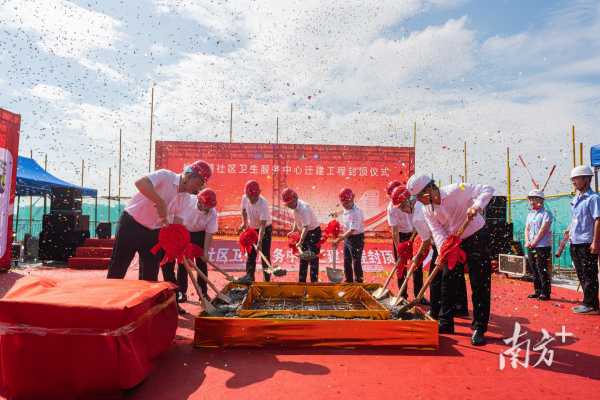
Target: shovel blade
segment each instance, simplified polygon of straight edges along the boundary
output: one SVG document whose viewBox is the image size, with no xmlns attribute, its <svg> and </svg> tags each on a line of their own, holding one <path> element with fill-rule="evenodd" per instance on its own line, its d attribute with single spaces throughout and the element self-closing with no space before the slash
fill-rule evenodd
<svg viewBox="0 0 600 400">
<path fill-rule="evenodd" d="M 330 282 L 336 283 L 340 283 L 343 279 L 344 275 L 342 270 L 328 267 L 327 270 L 327 275 Z"/>
<path fill-rule="evenodd" d="M 380 300 L 386 296 L 389 292 L 390 291 L 386 288 L 380 287 L 382 288 L 379 288 L 375 291 L 374 291 L 372 295 L 375 299 Z"/>
</svg>

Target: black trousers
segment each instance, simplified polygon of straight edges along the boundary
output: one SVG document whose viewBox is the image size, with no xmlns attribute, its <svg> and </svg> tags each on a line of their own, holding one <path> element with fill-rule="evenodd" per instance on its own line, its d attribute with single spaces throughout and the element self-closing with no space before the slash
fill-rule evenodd
<svg viewBox="0 0 600 400">
<path fill-rule="evenodd" d="M 570 247 L 572 259 L 580 282 L 583 290 L 584 295 L 583 304 L 594 309 L 599 309 L 599 296 L 598 265 L 598 255 L 590 253 L 590 248 L 591 244 L 571 244 Z"/>
<path fill-rule="evenodd" d="M 265 257 L 270 262 L 271 245 L 272 237 L 272 226 L 270 225 L 265 227 L 261 250 Z M 251 276 L 253 281 L 255 280 L 256 262 L 258 254 L 253 247 L 248 255 L 246 263 L 246 275 Z M 268 268 L 267 263 L 261 258 L 262 265 L 263 269 L 263 277 L 265 282 L 270 282 L 270 274 L 264 271 Z"/>
<path fill-rule="evenodd" d="M 469 267 L 469 274 L 472 293 L 473 314 L 472 325 L 472 329 L 481 329 L 485 332 L 487 329 L 490 312 L 491 284 L 491 268 L 489 250 L 489 242 L 490 238 L 487 228 L 484 227 L 479 231 L 461 242 L 461 248 L 467 253 L 467 260 Z M 441 289 L 441 309 L 439 317 L 440 326 L 454 328 L 454 316 L 455 306 L 457 302 L 457 296 L 460 274 L 457 270 L 458 266 L 452 271 L 448 269 L 447 265 L 444 266 Z"/>
<path fill-rule="evenodd" d="M 431 317 L 438 320 L 441 309 L 442 299 L 442 277 L 443 273 L 438 273 L 431 283 L 430 288 L 430 301 L 431 305 L 430 312 Z M 432 246 L 433 248 L 433 253 L 430 265 L 430 272 L 432 271 L 435 265 L 438 255 L 436 246 Z"/>
<path fill-rule="evenodd" d="M 361 283 L 363 282 L 362 255 L 364 248 L 364 233 L 361 234 L 353 235 L 347 237 L 344 242 L 344 265 L 345 281 L 348 283 L 352 283 L 355 281 Z"/>
<path fill-rule="evenodd" d="M 175 262 L 166 263 L 162 268 L 163 280 L 171 282 L 178 286 L 178 291 L 183 294 L 187 293 L 188 285 L 188 274 L 183 264 L 179 263 L 177 270 L 177 275 L 175 275 Z M 204 247 L 205 231 L 200 231 L 198 232 L 190 232 L 191 242 L 203 248 Z M 199 258 L 195 258 L 196 265 L 208 278 L 208 273 L 207 264 Z M 204 295 L 208 296 L 207 287 L 207 283 L 199 276 L 197 276 L 197 281 Z"/>
<path fill-rule="evenodd" d="M 548 262 L 551 256 L 551 247 L 537 247 L 528 251 L 528 259 L 532 272 L 534 280 L 534 289 L 536 294 L 541 294 L 550 297 L 551 291 L 551 278 L 548 269 Z"/>
<path fill-rule="evenodd" d="M 458 281 L 456 297 L 455 310 L 458 312 L 468 313 L 468 302 L 466 284 L 465 270 L 465 266 L 461 265 L 456 266 L 456 271 L 458 275 Z"/>
<path fill-rule="evenodd" d="M 310 282 L 318 282 L 319 266 L 319 258 L 317 257 L 309 261 L 300 259 L 299 268 L 299 282 L 306 282 L 309 263 L 310 265 Z M 319 255 L 319 248 L 318 244 L 321 238 L 322 233 L 320 227 L 319 227 L 307 232 L 306 238 L 301 246 L 302 250 L 305 251 L 309 250 Z"/>
<path fill-rule="evenodd" d="M 137 251 L 139 255 L 139 279 L 150 281 L 157 281 L 161 251 L 156 255 L 152 254 L 150 249 L 158 243 L 158 229 L 154 230 L 149 229 L 140 224 L 131 216 L 127 212 L 123 212 L 120 218 L 116 234 L 115 243 L 107 275 L 107 279 L 123 279 Z"/>
<path fill-rule="evenodd" d="M 423 272 L 422 267 L 418 267 L 413 272 L 412 276 L 413 280 L 413 292 L 415 297 L 417 296 L 421 289 L 423 285 Z M 398 232 L 398 242 L 403 242 L 411 239 L 412 233 L 408 233 Z M 408 270 L 409 264 L 403 271 L 403 275 L 398 277 L 398 288 L 400 288 L 406 278 Z M 393 246 L 393 251 L 394 259 L 397 263 L 398 259 L 398 255 L 396 246 Z M 399 295 L 405 298 L 407 298 L 408 289 L 406 287 L 405 290 Z"/>
</svg>

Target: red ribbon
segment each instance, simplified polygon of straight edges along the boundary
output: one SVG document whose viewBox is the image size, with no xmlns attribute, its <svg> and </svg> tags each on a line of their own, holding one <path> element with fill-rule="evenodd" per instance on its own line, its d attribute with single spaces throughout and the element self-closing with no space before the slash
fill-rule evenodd
<svg viewBox="0 0 600 400">
<path fill-rule="evenodd" d="M 183 256 L 190 243 L 190 234 L 184 226 L 180 224 L 171 224 L 162 228 L 159 231 L 158 243 L 151 248 L 151 252 L 155 255 L 162 249 L 165 253 L 163 258 L 160 263 L 160 267 L 167 263 L 172 262 Z"/>
<path fill-rule="evenodd" d="M 183 255 L 177 258 L 177 262 L 181 264 L 183 263 L 184 256 L 185 257 L 191 259 L 193 259 L 201 257 L 204 255 L 204 251 L 202 247 L 194 243 L 189 243 L 189 244 L 184 251 Z"/>
<path fill-rule="evenodd" d="M 450 235 L 444 242 L 441 247 L 440 252 L 439 258 L 441 258 L 442 262 L 446 262 L 449 270 L 453 270 L 457 264 L 466 264 L 467 256 L 463 249 L 460 247 L 461 239 L 454 235 Z"/>
<path fill-rule="evenodd" d="M 240 249 L 243 253 L 248 254 L 252 252 L 253 246 L 258 243 L 258 233 L 256 229 L 252 228 L 248 228 L 240 234 L 239 241 Z"/>
<path fill-rule="evenodd" d="M 397 276 L 402 278 L 408 262 L 412 257 L 412 249 L 413 243 L 409 240 L 398 243 L 396 248 L 397 252 L 397 256 L 399 261 L 399 265 L 397 271 Z"/>
<path fill-rule="evenodd" d="M 298 255 L 299 253 L 299 249 L 298 251 L 297 244 L 299 243 L 301 236 L 299 232 L 295 231 L 294 232 L 290 232 L 287 236 L 288 240 L 288 246 L 292 251 L 293 255 Z"/>
</svg>

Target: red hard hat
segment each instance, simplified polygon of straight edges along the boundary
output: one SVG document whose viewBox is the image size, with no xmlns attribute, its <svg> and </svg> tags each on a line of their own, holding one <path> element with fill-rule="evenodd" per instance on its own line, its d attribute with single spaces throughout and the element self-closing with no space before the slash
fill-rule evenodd
<svg viewBox="0 0 600 400">
<path fill-rule="evenodd" d="M 281 196 L 284 203 L 288 204 L 292 202 L 297 199 L 298 199 L 298 195 L 297 194 L 294 190 L 290 188 L 285 188 L 282 192 Z"/>
<path fill-rule="evenodd" d="M 354 199 L 354 194 L 351 188 L 345 188 L 341 190 L 339 194 L 339 198 L 341 202 L 345 202 L 350 201 Z"/>
<path fill-rule="evenodd" d="M 260 193 L 260 187 L 257 181 L 254 180 L 250 180 L 246 183 L 245 188 L 245 194 L 248 196 L 258 196 Z"/>
<path fill-rule="evenodd" d="M 397 180 L 393 180 L 388 183 L 386 191 L 389 197 L 390 196 L 391 196 L 395 188 L 401 185 L 401 182 Z"/>
<path fill-rule="evenodd" d="M 216 206 L 217 202 L 216 194 L 212 189 L 206 188 L 199 192 L 197 196 L 198 201 L 206 208 L 212 208 Z"/>
<path fill-rule="evenodd" d="M 201 177 L 206 181 L 211 177 L 212 173 L 211 168 L 208 163 L 202 160 L 197 160 L 186 168 L 185 172 L 190 172 L 195 174 Z"/>
<path fill-rule="evenodd" d="M 392 200 L 392 204 L 395 206 L 399 206 L 400 205 L 405 201 L 410 198 L 410 193 L 406 188 L 405 186 L 401 185 L 395 188 L 392 192 L 391 196 Z"/>
</svg>

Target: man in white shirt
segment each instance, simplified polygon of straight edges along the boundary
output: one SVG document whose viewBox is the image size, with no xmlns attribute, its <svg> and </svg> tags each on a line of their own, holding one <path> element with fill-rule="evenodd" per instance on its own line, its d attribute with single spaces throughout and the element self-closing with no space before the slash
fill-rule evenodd
<svg viewBox="0 0 600 400">
<path fill-rule="evenodd" d="M 168 212 L 168 218 L 170 223 L 178 223 L 183 224 L 190 233 L 191 242 L 202 248 L 203 255 L 194 257 L 196 264 L 203 273 L 208 277 L 208 270 L 207 266 L 208 256 L 208 252 L 212 243 L 213 236 L 218 230 L 218 226 L 216 206 L 217 202 L 216 193 L 211 189 L 205 188 L 196 196 L 185 193 L 181 193 L 171 202 Z M 162 269 L 163 277 L 166 281 L 172 282 L 178 285 L 177 301 L 180 303 L 187 301 L 188 275 L 186 270 L 183 264 L 178 264 L 177 277 L 175 277 L 174 266 L 174 262 L 165 264 Z M 198 282 L 204 296 L 208 298 L 207 283 L 198 276 Z"/>
<path fill-rule="evenodd" d="M 440 189 L 436 186 L 434 181 L 425 175 L 419 176 L 414 175 L 409 180 L 407 185 L 410 192 L 425 206 L 423 214 L 432 233 L 436 245 L 439 250 L 446 239 L 458 231 L 468 217 L 471 221 L 461 236 L 461 247 L 467 255 L 472 293 L 473 313 L 472 327 L 474 331 L 471 339 L 472 345 L 484 345 L 486 341 L 484 335 L 487 330 L 490 311 L 491 281 L 491 270 L 489 248 L 490 237 L 482 213 L 494 194 L 494 189 L 486 185 L 474 185 L 465 183 L 448 185 Z M 458 275 L 456 269 L 450 270 L 444 265 L 442 281 L 442 304 L 439 319 L 439 333 L 454 333 L 454 307 L 456 302 L 457 282 Z"/>
<path fill-rule="evenodd" d="M 363 283 L 362 255 L 364 248 L 364 215 L 362 211 L 354 202 L 355 195 L 350 188 L 345 188 L 340 191 L 339 198 L 344 210 L 342 217 L 342 225 L 344 226 L 345 232 L 333 241 L 336 243 L 344 239 L 344 270 L 346 283 L 352 283 L 355 281 L 359 283 Z"/>
<path fill-rule="evenodd" d="M 290 188 L 286 188 L 282 193 L 282 200 L 287 208 L 293 209 L 294 217 L 294 222 L 291 233 L 298 229 L 301 233 L 298 245 L 303 251 L 310 251 L 317 255 L 319 254 L 319 244 L 322 234 L 320 226 L 315 214 L 309 204 L 299 199 L 297 193 Z M 299 282 L 306 283 L 308 267 L 310 263 L 310 282 L 318 282 L 319 266 L 319 258 L 315 257 L 309 261 L 301 258 L 299 266 Z"/>
<path fill-rule="evenodd" d="M 108 271 L 107 278 L 112 279 L 122 279 L 126 274 L 128 268 L 137 251 L 139 255 L 139 279 L 156 281 L 158 277 L 159 262 L 161 254 L 153 255 L 150 250 L 158 241 L 158 232 L 161 227 L 167 224 L 167 212 L 168 206 L 178 193 L 188 193 L 195 194 L 204 187 L 212 172 L 210 167 L 206 162 L 199 160 L 186 167 L 181 175 L 168 170 L 160 169 L 137 180 L 135 184 L 139 192 L 135 194 L 121 215 L 118 226 L 111 260 Z"/>
<path fill-rule="evenodd" d="M 240 227 L 240 231 L 250 228 L 258 230 L 258 237 L 257 248 L 261 250 L 266 259 L 270 261 L 270 255 L 272 236 L 272 217 L 267 200 L 260 195 L 261 191 L 258 182 L 254 180 L 249 180 L 245 186 L 245 193 L 242 197 L 241 208 L 242 223 Z M 246 263 L 246 275 L 254 282 L 255 278 L 257 251 L 253 248 L 248 255 Z M 268 266 L 264 259 L 262 259 L 263 276 L 265 282 L 270 282 L 270 274 L 266 272 Z"/>
<path fill-rule="evenodd" d="M 399 244 L 403 242 L 410 242 L 412 246 L 415 235 L 412 219 L 412 204 L 405 195 L 411 196 L 403 185 L 396 181 L 392 181 L 387 187 L 393 186 L 392 192 L 389 194 L 390 200 L 387 209 L 387 220 L 392 232 L 394 261 L 398 262 L 400 256 L 397 250 Z M 413 287 L 415 298 L 423 286 L 423 272 L 420 267 L 413 272 Z M 400 272 L 397 277 L 398 281 L 398 287 L 400 288 L 405 279 L 408 269 L 399 267 L 398 272 Z M 400 295 L 407 299 L 407 287 Z M 427 301 L 423 299 L 422 304 L 427 305 Z M 408 259 L 400 261 L 404 264 L 408 261 Z M 408 203 L 405 207 L 401 207 L 404 203 Z"/>
</svg>

